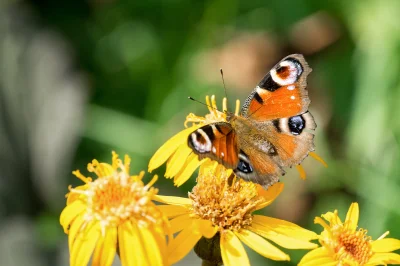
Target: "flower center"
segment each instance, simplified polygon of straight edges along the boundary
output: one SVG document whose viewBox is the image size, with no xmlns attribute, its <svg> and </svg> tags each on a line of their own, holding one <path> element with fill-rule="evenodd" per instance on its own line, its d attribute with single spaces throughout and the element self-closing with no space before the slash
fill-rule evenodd
<svg viewBox="0 0 400 266">
<path fill-rule="evenodd" d="M 197 182 L 197 184 L 189 194 L 189 198 L 193 200 L 193 213 L 202 219 L 209 220 L 221 230 L 238 230 L 243 227 L 251 225 L 252 221 L 252 212 L 263 200 L 258 196 L 255 184 L 241 180 L 235 180 L 234 174 L 228 177 L 224 168 L 219 165 L 220 170 L 215 171 L 211 169 L 205 170 L 204 173 L 200 173 Z"/>
<path fill-rule="evenodd" d="M 338 245 L 336 248 L 336 253 L 339 260 L 351 260 L 356 262 L 360 265 L 363 265 L 368 262 L 369 259 L 372 255 L 371 243 L 370 238 L 366 235 L 367 231 L 362 229 L 354 232 L 347 230 L 342 231 L 338 236 Z"/>
<path fill-rule="evenodd" d="M 115 227 L 123 223 L 127 220 L 133 220 L 140 225 L 146 226 L 163 221 L 161 212 L 157 209 L 155 205 L 151 200 L 154 195 L 157 194 L 157 189 L 150 186 L 155 182 L 156 176 L 146 187 L 141 180 L 144 174 L 143 172 L 138 176 L 129 176 L 128 172 L 115 170 L 110 176 L 101 176 L 92 182 L 88 183 L 88 189 L 84 191 L 73 189 L 71 191 L 77 193 L 84 194 L 86 199 L 87 209 L 84 217 L 86 221 L 99 220 L 103 233 L 107 227 Z"/>
</svg>

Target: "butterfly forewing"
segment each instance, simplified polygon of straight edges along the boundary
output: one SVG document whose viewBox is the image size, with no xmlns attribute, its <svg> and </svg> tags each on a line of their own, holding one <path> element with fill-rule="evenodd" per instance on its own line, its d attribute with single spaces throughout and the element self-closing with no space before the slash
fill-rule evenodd
<svg viewBox="0 0 400 266">
<path fill-rule="evenodd" d="M 237 137 L 232 127 L 229 123 L 222 122 L 206 125 L 196 130 L 188 136 L 188 144 L 191 149 L 197 154 L 198 154 L 200 159 L 208 157 L 209 158 L 217 161 L 223 165 L 228 168 L 236 168 L 238 161 Z"/>
<path fill-rule="evenodd" d="M 294 116 L 306 112 L 310 102 L 306 88 L 307 84 L 306 79 L 311 70 L 302 55 L 295 54 L 286 57 L 279 62 L 261 81 L 247 99 L 241 110 L 241 115 L 255 120 L 262 121 Z"/>
</svg>

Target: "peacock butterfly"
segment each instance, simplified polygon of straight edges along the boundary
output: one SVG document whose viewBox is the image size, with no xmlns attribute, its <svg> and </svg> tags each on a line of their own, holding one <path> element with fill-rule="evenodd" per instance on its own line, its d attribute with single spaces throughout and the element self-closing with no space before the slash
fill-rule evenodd
<svg viewBox="0 0 400 266">
<path fill-rule="evenodd" d="M 248 97 L 241 109 L 240 115 L 227 114 L 227 122 L 219 122 L 206 125 L 192 132 L 188 138 L 188 145 L 200 159 L 209 158 L 218 162 L 228 168 L 232 169 L 237 176 L 246 180 L 262 185 L 265 189 L 279 181 L 279 177 L 285 174 L 284 168 L 300 164 L 314 149 L 314 132 L 316 125 L 313 117 L 308 110 L 310 102 L 306 88 L 307 84 L 307 77 L 312 70 L 308 65 L 303 56 L 299 54 L 293 54 L 284 58 L 272 68 L 268 74 L 264 77 Z"/>
</svg>

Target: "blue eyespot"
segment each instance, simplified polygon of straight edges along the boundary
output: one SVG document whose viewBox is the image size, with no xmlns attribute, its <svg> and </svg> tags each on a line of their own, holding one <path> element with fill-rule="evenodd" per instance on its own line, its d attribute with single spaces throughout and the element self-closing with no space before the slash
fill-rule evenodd
<svg viewBox="0 0 400 266">
<path fill-rule="evenodd" d="M 301 134 L 303 130 L 305 127 L 305 121 L 301 115 L 300 116 L 296 116 L 289 118 L 288 125 L 290 130 L 293 135 L 297 135 Z"/>
<path fill-rule="evenodd" d="M 238 170 L 244 173 L 252 173 L 253 171 L 253 169 L 250 164 L 246 162 L 243 160 L 239 159 L 239 164 L 238 162 L 237 168 Z"/>
</svg>

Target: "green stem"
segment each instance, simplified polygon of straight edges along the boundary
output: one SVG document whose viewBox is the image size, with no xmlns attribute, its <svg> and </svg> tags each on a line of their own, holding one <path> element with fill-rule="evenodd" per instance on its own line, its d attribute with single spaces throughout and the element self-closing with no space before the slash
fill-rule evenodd
<svg viewBox="0 0 400 266">
<path fill-rule="evenodd" d="M 201 260 L 202 258 L 202 266 L 217 266 L 222 265 L 222 260 L 220 246 L 220 236 L 218 232 L 214 237 L 210 239 L 202 237 L 197 243 L 194 248 L 194 250 L 197 255 Z"/>
</svg>

